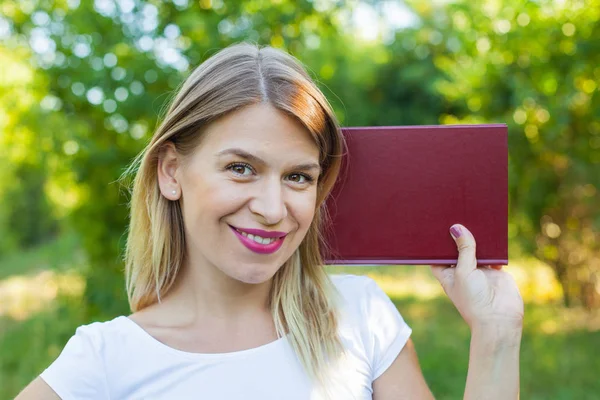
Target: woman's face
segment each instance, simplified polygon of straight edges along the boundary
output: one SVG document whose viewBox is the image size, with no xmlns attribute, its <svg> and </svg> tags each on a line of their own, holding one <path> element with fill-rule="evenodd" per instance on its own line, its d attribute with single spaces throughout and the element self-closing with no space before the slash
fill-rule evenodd
<svg viewBox="0 0 600 400">
<path fill-rule="evenodd" d="M 256 104 L 229 114 L 208 126 L 199 147 L 184 160 L 171 147 L 159 164 L 159 177 L 163 196 L 173 200 L 180 198 L 184 222 L 189 265 L 193 268 L 213 268 L 238 281 L 254 284 L 268 281 L 300 245 L 307 232 L 315 212 L 319 171 L 319 150 L 306 128 L 299 122 L 268 104 Z"/>
</svg>

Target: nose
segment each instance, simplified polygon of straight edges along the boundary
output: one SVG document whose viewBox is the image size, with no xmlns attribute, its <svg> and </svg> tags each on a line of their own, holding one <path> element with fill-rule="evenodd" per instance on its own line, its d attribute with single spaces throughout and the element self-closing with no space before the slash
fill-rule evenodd
<svg viewBox="0 0 600 400">
<path fill-rule="evenodd" d="M 279 178 L 277 177 L 273 177 L 268 179 L 264 179 L 261 185 L 256 185 L 256 191 L 250 204 L 250 211 L 254 214 L 260 216 L 262 220 L 261 222 L 266 225 L 276 225 L 287 217 L 288 212 L 284 196 L 284 188 Z"/>
</svg>

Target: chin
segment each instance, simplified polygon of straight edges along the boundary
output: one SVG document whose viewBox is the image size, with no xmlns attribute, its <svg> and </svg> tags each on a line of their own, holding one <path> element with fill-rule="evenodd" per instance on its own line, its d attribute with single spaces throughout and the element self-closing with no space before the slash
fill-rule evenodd
<svg viewBox="0 0 600 400">
<path fill-rule="evenodd" d="M 232 278 L 244 283 L 249 284 L 261 284 L 271 280 L 277 271 L 269 268 L 264 268 L 264 265 L 263 268 L 259 268 L 248 270 L 242 271 L 238 271 L 234 274 L 227 274 Z"/>
</svg>

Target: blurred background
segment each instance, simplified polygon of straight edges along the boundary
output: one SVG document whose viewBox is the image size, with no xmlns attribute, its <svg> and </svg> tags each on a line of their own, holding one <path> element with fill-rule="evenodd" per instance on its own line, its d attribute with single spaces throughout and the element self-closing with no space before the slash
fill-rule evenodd
<svg viewBox="0 0 600 400">
<path fill-rule="evenodd" d="M 517 280 L 526 302 L 526 322 L 522 348 L 522 397 L 528 399 L 600 399 L 600 359 L 593 355 L 600 346 L 600 63 L 600 0 L 365 1 L 303 0 L 188 1 L 94 0 L 1 0 L 0 5 L 0 399 L 11 398 L 55 358 L 78 325 L 127 313 L 121 258 L 127 221 L 127 196 L 115 181 L 151 136 L 167 100 L 189 71 L 222 47 L 244 39 L 285 49 L 303 61 L 331 102 L 344 126 L 480 123 L 506 123 L 509 127 L 510 218 L 509 235 L 511 265 L 507 268 Z M 423 371 L 437 399 L 458 399 L 462 397 L 468 361 L 469 331 L 425 267 L 330 268 L 374 277 L 390 295 L 412 328 Z"/>
</svg>

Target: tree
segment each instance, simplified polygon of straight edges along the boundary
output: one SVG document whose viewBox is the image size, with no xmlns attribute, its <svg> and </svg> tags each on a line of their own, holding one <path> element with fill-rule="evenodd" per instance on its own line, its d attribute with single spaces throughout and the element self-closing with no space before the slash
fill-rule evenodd
<svg viewBox="0 0 600 400">
<path fill-rule="evenodd" d="M 470 122 L 505 122 L 509 124 L 511 239 L 520 238 L 524 247 L 552 266 L 564 290 L 564 298 L 567 305 L 580 303 L 590 308 L 600 306 L 600 204 L 597 192 L 600 182 L 600 97 L 598 90 L 600 79 L 600 1 L 587 1 L 558 3 L 550 1 L 501 3 L 497 2 L 474 3 L 464 1 L 448 3 L 441 7 L 424 10 L 422 31 L 428 31 L 430 37 L 442 37 L 441 42 L 429 44 L 436 65 L 447 76 L 436 85 L 454 111 L 440 117 L 443 123 Z"/>
<path fill-rule="evenodd" d="M 45 83 L 37 92 L 49 107 L 42 108 L 32 105 L 18 120 L 19 126 L 28 128 L 37 141 L 48 142 L 46 164 L 60 191 L 72 193 L 72 201 L 67 213 L 69 222 L 80 234 L 91 265 L 87 280 L 85 299 L 90 319 L 125 313 L 127 309 L 124 287 L 121 258 L 128 215 L 126 194 L 116 182 L 126 166 L 143 147 L 172 93 L 188 72 L 215 51 L 242 39 L 285 48 L 296 54 L 301 53 L 317 32 L 323 41 L 336 35 L 336 23 L 330 17 L 335 7 L 318 11 L 311 1 L 203 1 L 191 3 L 182 0 L 171 2 L 78 2 L 22 3 L 14 1 L 3 1 L 2 10 L 10 20 L 12 33 L 6 46 L 11 50 L 33 51 L 34 78 Z"/>
</svg>

